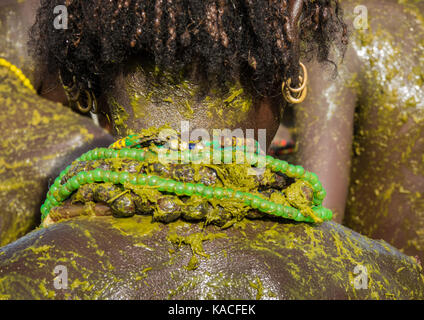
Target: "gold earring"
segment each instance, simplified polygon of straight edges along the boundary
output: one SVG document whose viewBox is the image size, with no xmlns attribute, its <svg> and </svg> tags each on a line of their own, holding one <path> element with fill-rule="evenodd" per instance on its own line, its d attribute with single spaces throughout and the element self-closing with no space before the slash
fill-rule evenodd
<svg viewBox="0 0 424 320">
<path fill-rule="evenodd" d="M 69 104 L 71 108 L 85 114 L 89 112 L 98 113 L 98 106 L 97 101 L 94 94 L 91 90 L 84 90 L 86 97 L 86 101 L 87 106 L 83 107 L 80 101 L 81 100 L 80 89 L 76 85 L 76 79 L 74 75 L 73 79 L 73 83 L 71 87 L 65 85 L 60 74 L 59 73 L 60 80 L 64 89 L 66 95 L 68 99 Z"/>
<path fill-rule="evenodd" d="M 86 100 L 87 106 L 85 107 L 83 107 L 79 99 L 76 101 L 76 105 L 78 109 L 81 113 L 87 113 L 91 111 L 93 107 L 93 101 L 91 92 L 87 91 L 89 90 L 84 90 L 84 92 L 86 95 Z"/>
<path fill-rule="evenodd" d="M 303 63 L 300 62 L 300 66 L 302 67 L 303 73 L 303 77 L 299 75 L 299 80 L 302 84 L 297 88 L 293 88 L 289 85 L 291 85 L 291 78 L 282 83 L 282 91 L 283 95 L 287 102 L 294 104 L 296 104 L 300 103 L 304 101 L 307 95 L 307 83 L 308 77 L 307 70 Z"/>
</svg>

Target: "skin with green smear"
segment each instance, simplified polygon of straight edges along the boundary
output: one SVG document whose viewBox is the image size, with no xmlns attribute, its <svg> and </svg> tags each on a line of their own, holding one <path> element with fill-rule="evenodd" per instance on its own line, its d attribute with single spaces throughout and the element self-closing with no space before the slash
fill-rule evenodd
<svg viewBox="0 0 424 320">
<path fill-rule="evenodd" d="M 0 249 L 0 293 L 3 298 L 78 299 L 287 299 L 422 299 L 424 294 L 424 281 L 422 271 L 413 258 L 405 256 L 383 241 L 373 241 L 330 221 L 318 226 L 258 220 L 252 221 L 244 220 L 225 230 L 212 225 L 205 228 L 200 224 L 178 221 L 167 224 L 152 222 L 151 216 L 135 216 L 130 218 L 94 217 L 82 217 L 60 223 L 50 228 L 36 231 L 27 236 L 22 248 L 17 253 L 11 246 Z M 54 289 L 54 269 L 58 264 L 66 266 L 68 271 L 68 289 Z M 356 290 L 353 283 L 356 276 L 354 269 L 359 263 L 368 269 L 368 290 Z"/>
<path fill-rule="evenodd" d="M 50 75 L 45 69 L 35 65 L 34 61 L 29 55 L 29 50 L 28 45 L 30 29 L 35 20 L 35 13 L 40 4 L 40 0 L 3 0 L 0 4 L 0 57 L 4 58 L 22 70 L 25 76 L 29 78 L 32 84 L 41 96 L 56 102 L 67 103 L 65 94 L 59 83 L 57 75 Z"/>
<path fill-rule="evenodd" d="M 109 100 L 109 109 L 114 125 L 115 133 L 121 137 L 134 133 L 134 128 L 146 129 L 152 125 L 159 127 L 163 125 L 163 121 L 159 121 L 158 113 L 172 126 L 178 119 L 183 118 L 191 121 L 192 125 L 197 126 L 196 119 L 203 118 L 205 111 L 209 121 L 214 123 L 216 128 L 236 128 L 247 119 L 253 104 L 253 97 L 246 93 L 241 83 L 227 84 L 225 90 L 209 87 L 186 79 L 183 72 L 173 75 L 165 70 L 160 70 L 148 64 L 138 68 L 134 76 L 125 73 L 117 78 L 118 85 L 123 85 L 126 89 L 126 94 L 117 94 L 112 90 Z M 179 130 L 178 126 L 173 128 Z"/>
<path fill-rule="evenodd" d="M 383 241 L 371 240 L 333 222 L 328 222 L 318 225 L 291 222 L 283 220 L 242 220 L 225 229 L 212 225 L 204 227 L 202 223 L 190 223 L 180 220 L 166 224 L 153 222 L 151 216 L 136 215 L 128 218 L 100 217 L 82 217 L 61 221 L 48 227 L 34 231 L 20 240 L 0 249 L 0 297 L 8 299 L 19 298 L 60 299 L 287 299 L 422 299 L 424 294 L 424 281 L 421 268 L 415 259 L 404 255 Z M 127 87 L 124 83 L 116 89 L 122 89 L 119 95 L 110 94 L 128 113 L 126 120 L 127 130 L 139 131 L 140 127 L 133 125 L 130 99 L 124 97 L 128 94 Z M 68 269 L 68 289 L 54 289 L 54 269 L 59 263 Z M 359 264 L 368 269 L 368 290 L 355 289 L 355 268 Z M 263 105 L 255 105 L 249 112 L 264 111 Z M 203 106 L 204 116 L 201 120 L 206 123 L 210 120 Z M 274 122 L 280 122 L 275 109 L 272 115 Z M 160 113 L 153 120 L 160 122 L 164 115 Z"/>
<path fill-rule="evenodd" d="M 424 204 L 422 191 L 424 187 L 424 162 L 422 156 L 424 149 L 424 93 L 423 89 L 424 49 L 424 20 L 421 11 L 411 3 L 400 2 L 405 16 L 412 18 L 410 23 L 402 24 L 392 33 L 381 26 L 382 22 L 378 20 L 373 23 L 367 33 L 360 33 L 355 46 L 367 52 L 363 84 L 359 89 L 361 107 L 355 122 L 358 129 L 354 137 L 355 152 L 353 158 L 352 178 L 354 182 L 351 186 L 348 201 L 348 215 L 346 219 L 347 225 L 374 238 L 381 238 L 411 254 L 417 254 L 422 258 L 424 254 Z M 379 209 L 373 217 L 366 213 L 370 207 Z M 360 170 L 367 162 L 370 170 Z M 379 50 L 385 50 L 386 54 L 382 58 Z M 371 168 L 380 174 L 376 175 L 371 174 Z"/>
<path fill-rule="evenodd" d="M 337 80 L 325 79 L 316 71 L 322 68 L 312 63 L 308 67 L 311 76 L 308 99 L 296 108 L 297 125 L 296 132 L 299 148 L 297 163 L 318 174 L 328 194 L 324 204 L 335 212 L 336 220 L 372 238 L 385 240 L 408 254 L 424 257 L 424 205 L 422 191 L 424 187 L 424 163 L 422 155 L 424 151 L 424 108 L 423 73 L 424 53 L 423 1 L 368 1 L 362 4 L 368 9 L 369 28 L 365 30 L 351 28 L 351 40 L 343 64 L 339 65 Z M 342 1 L 348 25 L 352 26 L 355 18 L 354 8 L 361 3 L 354 1 Z M 399 23 L 390 22 L 394 15 Z"/>
<path fill-rule="evenodd" d="M 83 118 L 57 104 L 45 100 L 33 94 L 6 68 L 0 67 L 0 76 L 2 80 L 0 84 L 0 128 L 2 132 L 2 140 L 0 144 L 0 204 L 2 209 L 0 213 L 0 245 L 5 245 L 15 240 L 29 232 L 39 224 L 39 209 L 40 201 L 48 187 L 49 181 L 53 179 L 69 160 L 96 145 L 102 144 L 106 145 L 113 140 L 102 130 L 94 126 L 89 119 Z"/>
<path fill-rule="evenodd" d="M 371 240 L 337 224 L 329 222 L 319 225 L 289 223 L 283 220 L 242 220 L 225 229 L 212 225 L 204 227 L 202 223 L 190 223 L 179 220 L 166 224 L 153 222 L 151 216 L 137 216 L 128 218 L 100 217 L 79 217 L 59 222 L 47 228 L 37 230 L 23 238 L 24 245 L 17 248 L 15 243 L 0 249 L 0 293 L 2 298 L 11 299 L 22 298 L 56 299 L 207 299 L 276 299 L 421 299 L 424 293 L 424 282 L 421 266 L 412 258 L 404 255 L 384 242 Z M 355 278 L 354 269 L 358 264 L 366 266 L 369 271 L 369 290 L 356 290 L 353 284 Z M 68 288 L 63 290 L 54 289 L 54 269 L 59 263 L 68 269 Z"/>
<path fill-rule="evenodd" d="M 247 216 L 252 219 L 252 214 L 259 217 L 266 213 L 276 216 L 281 216 L 299 221 L 320 222 L 331 219 L 331 212 L 319 206 L 326 195 L 317 177 L 300 167 L 296 167 L 271 157 L 264 158 L 267 163 L 263 173 L 254 176 L 247 173 L 254 168 L 246 163 L 242 164 L 201 165 L 197 164 L 167 164 L 159 161 L 158 157 L 153 151 L 160 148 L 153 144 L 143 150 L 123 148 L 122 141 L 137 146 L 156 140 L 158 136 L 151 133 L 160 131 L 151 129 L 133 137 L 138 142 L 129 142 L 126 138 L 114 144 L 119 150 L 101 148 L 93 150 L 83 155 L 59 175 L 47 194 L 47 198 L 41 209 L 43 226 L 47 226 L 54 221 L 75 216 L 69 213 L 69 206 L 59 207 L 64 202 L 90 204 L 95 201 L 110 205 L 114 216 L 120 217 L 152 212 L 155 220 L 165 222 L 173 221 L 181 215 L 186 220 L 201 220 L 206 217 L 206 223 L 214 223 L 225 228 Z M 87 214 L 86 208 L 81 208 L 83 215 Z M 246 153 L 246 158 L 254 154 Z M 161 187 L 161 178 L 165 184 Z M 73 190 L 77 191 L 71 196 Z"/>
<path fill-rule="evenodd" d="M 42 99 L 31 93 L 19 80 L 15 75 L 6 68 L 0 66 L 0 128 L 2 132 L 2 140 L 0 144 L 0 204 L 2 209 L 0 213 L 0 245 L 4 245 L 13 241 L 27 233 L 39 224 L 39 204 L 51 180 L 63 167 L 70 160 L 82 152 L 99 144 L 107 145 L 112 138 L 102 130 L 96 127 L 87 119 L 74 114 L 69 110 L 64 110 L 63 106 Z M 18 67 L 30 79 L 32 84 L 37 90 L 43 87 L 41 80 L 44 74 L 41 70 L 36 73 L 32 60 L 28 56 L 27 49 L 28 31 L 34 19 L 33 13 L 38 5 L 38 0 L 15 1 L 1 1 L 0 8 L 0 56 Z"/>
</svg>

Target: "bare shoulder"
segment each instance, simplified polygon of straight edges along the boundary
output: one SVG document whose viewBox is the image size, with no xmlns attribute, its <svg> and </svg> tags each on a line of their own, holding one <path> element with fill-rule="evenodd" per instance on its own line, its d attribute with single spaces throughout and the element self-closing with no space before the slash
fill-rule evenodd
<svg viewBox="0 0 424 320">
<path fill-rule="evenodd" d="M 356 74 L 351 83 L 357 92 L 358 100 L 355 121 L 355 136 L 353 144 L 353 152 L 351 186 L 345 223 L 350 227 L 373 238 L 383 238 L 392 244 L 410 254 L 423 255 L 423 239 L 420 232 L 424 225 L 422 214 L 422 203 L 419 198 L 424 182 L 423 176 L 424 166 L 421 157 L 424 151 L 423 129 L 424 115 L 424 34 L 423 1 L 367 1 L 364 6 L 367 10 L 368 24 L 367 28 L 352 28 L 351 50 L 361 63 Z M 359 13 L 353 13 L 355 1 L 347 1 L 351 16 L 354 20 Z M 415 221 L 412 226 L 407 221 Z"/>
<path fill-rule="evenodd" d="M 352 36 L 352 46 L 367 47 L 373 45 L 381 47 L 383 42 L 390 43 L 391 46 L 398 48 L 401 53 L 418 56 L 422 55 L 422 48 L 424 45 L 424 1 L 379 0 L 365 1 L 342 1 L 342 6 L 346 20 Z M 417 47 L 421 46 L 421 50 Z"/>
<path fill-rule="evenodd" d="M 32 232 L 19 240 L 0 249 L 0 297 L 9 299 L 246 299 L 421 299 L 424 294 L 424 278 L 420 273 L 422 269 L 414 259 L 403 254 L 384 242 L 369 239 L 333 222 L 326 222 L 319 226 L 258 220 L 244 220 L 223 231 L 214 225 L 203 228 L 201 224 L 178 221 L 167 224 L 152 222 L 152 216 L 136 216 L 129 218 L 97 217 L 82 217 L 61 222 Z M 367 290 L 359 290 L 357 286 L 366 286 Z M 56 275 L 60 275 L 60 281 L 55 281 Z"/>
<path fill-rule="evenodd" d="M 53 103 L 41 98 L 23 86 L 17 77 L 5 68 L 0 68 L 0 75 L 2 80 L 0 84 L 0 130 L 2 139 L 0 145 L 0 205 L 1 209 L 0 216 L 0 245 L 5 244 L 24 234 L 39 223 L 39 208 L 51 181 L 59 172 L 77 156 L 83 152 L 96 146 L 104 146 L 111 142 L 112 138 L 103 130 L 95 126 L 90 119 L 78 115 L 61 105 Z"/>
<path fill-rule="evenodd" d="M 380 109 L 384 108 L 390 111 L 394 110 L 399 113 L 391 119 L 401 119 L 402 123 L 408 122 L 410 115 L 416 123 L 424 117 L 423 110 L 424 92 L 423 88 L 424 80 L 424 18 L 423 13 L 424 1 L 402 1 L 398 0 L 382 1 L 373 0 L 362 3 L 355 1 L 343 1 L 345 15 L 351 32 L 350 41 L 346 62 L 347 65 L 356 65 L 351 70 L 348 84 L 356 90 L 364 121 Z"/>
</svg>

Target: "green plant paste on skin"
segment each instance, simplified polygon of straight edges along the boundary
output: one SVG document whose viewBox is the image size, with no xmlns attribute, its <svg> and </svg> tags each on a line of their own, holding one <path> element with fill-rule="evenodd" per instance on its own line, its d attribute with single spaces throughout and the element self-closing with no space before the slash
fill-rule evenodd
<svg viewBox="0 0 424 320">
<path fill-rule="evenodd" d="M 154 150 L 159 148 L 153 143 L 149 147 L 128 149 L 122 147 L 122 142 L 118 141 L 111 147 L 120 146 L 119 150 L 109 149 L 96 149 L 80 157 L 74 164 L 63 171 L 51 188 L 41 209 L 43 221 L 52 208 L 59 205 L 81 186 L 96 182 L 111 183 L 121 185 L 127 190 L 122 192 L 111 185 L 104 187 L 94 185 L 92 190 L 88 190 L 88 196 L 81 195 L 79 189 L 74 202 L 86 198 L 87 202 L 92 201 L 90 191 L 95 200 L 110 203 L 115 207 L 115 216 L 132 216 L 142 206 L 149 212 L 148 204 L 153 208 L 155 219 L 164 222 L 169 222 L 179 217 L 181 208 L 187 206 L 192 208 L 206 201 L 212 206 L 205 217 L 207 222 L 218 220 L 220 224 L 227 226 L 225 217 L 215 217 L 223 214 L 236 221 L 244 218 L 250 208 L 268 214 L 292 219 L 297 221 L 318 222 L 331 219 L 331 211 L 321 207 L 325 192 L 316 176 L 306 171 L 301 166 L 293 166 L 269 156 L 265 157 L 267 164 L 264 176 L 259 178 L 261 184 L 274 183 L 271 171 L 285 174 L 293 179 L 299 179 L 285 189 L 279 196 L 263 197 L 255 185 L 255 177 L 247 175 L 251 165 L 234 164 L 210 165 L 203 167 L 196 166 L 192 167 L 175 164 L 174 168 L 158 164 L 159 156 Z M 156 142 L 159 137 L 152 135 L 152 130 L 145 132 L 138 136 L 125 137 L 123 146 L 127 143 L 135 147 L 148 143 L 146 136 Z M 186 181 L 190 173 L 198 179 L 203 177 L 199 173 L 199 168 L 203 169 L 210 168 L 217 177 L 216 181 L 211 181 L 206 185 L 193 179 Z M 202 158 L 202 154 L 193 152 L 188 150 L 171 151 L 170 156 L 179 156 L 185 152 L 193 162 L 196 156 Z M 245 152 L 246 161 L 256 163 L 261 156 Z M 80 171 L 74 169 L 83 166 L 88 162 L 106 160 Z M 138 197 L 139 204 L 132 205 L 129 192 Z M 163 178 L 155 170 L 155 164 L 166 174 Z M 178 180 L 172 179 L 171 174 L 179 174 Z M 164 193 L 169 195 L 169 201 L 160 195 Z M 189 203 L 181 203 L 182 196 Z M 138 139 L 136 144 L 128 139 Z M 309 190 L 309 200 L 304 194 Z M 192 147 L 197 149 L 197 144 L 191 143 Z M 131 165 L 125 169 L 124 162 Z M 247 178 L 235 180 L 236 176 Z M 122 201 L 123 211 L 118 207 Z M 236 147 L 232 155 L 238 151 Z M 67 175 L 70 170 L 73 175 Z M 205 150 L 212 153 L 212 149 Z M 186 215 L 186 219 L 193 218 Z M 160 201 L 166 204 L 161 206 Z M 109 196 L 105 193 L 112 192 Z"/>
</svg>

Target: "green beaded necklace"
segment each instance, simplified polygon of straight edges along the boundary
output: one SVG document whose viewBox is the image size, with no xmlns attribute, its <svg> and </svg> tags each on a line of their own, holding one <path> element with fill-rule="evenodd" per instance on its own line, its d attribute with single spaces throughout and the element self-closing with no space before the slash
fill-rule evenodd
<svg viewBox="0 0 424 320">
<path fill-rule="evenodd" d="M 186 183 L 153 175 L 142 174 L 96 169 L 84 172 L 80 172 L 73 176 L 65 183 L 61 185 L 61 180 L 69 172 L 71 165 L 62 171 L 48 191 L 46 199 L 41 208 L 41 227 L 52 209 L 59 206 L 83 185 L 96 182 L 102 183 L 125 184 L 155 188 L 161 192 L 166 192 L 180 196 L 199 196 L 205 199 L 214 199 L 218 200 L 226 198 L 234 200 L 268 215 L 289 219 L 301 222 L 313 222 L 318 223 L 332 219 L 332 211 L 322 206 L 322 202 L 326 195 L 325 191 L 315 173 L 306 171 L 302 166 L 292 165 L 282 160 L 276 159 L 270 156 L 263 156 L 248 152 L 244 149 L 244 155 L 254 163 L 266 163 L 266 167 L 276 173 L 282 173 L 289 177 L 305 181 L 311 186 L 313 191 L 312 212 L 309 216 L 305 216 L 296 208 L 279 204 L 252 193 L 239 191 L 228 188 L 207 186 L 201 183 Z M 157 148 L 148 147 L 143 149 L 137 149 L 138 135 L 132 135 L 117 141 L 108 148 L 97 148 L 87 152 L 74 161 L 76 162 L 101 160 L 119 158 L 126 158 L 142 162 L 146 160 L 146 156 L 149 152 L 156 153 Z M 200 153 L 195 153 L 190 150 L 170 152 L 178 157 L 184 151 L 185 157 L 191 161 L 198 159 Z M 211 145 L 215 146 L 220 143 L 214 141 Z"/>
</svg>

